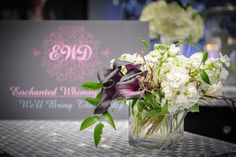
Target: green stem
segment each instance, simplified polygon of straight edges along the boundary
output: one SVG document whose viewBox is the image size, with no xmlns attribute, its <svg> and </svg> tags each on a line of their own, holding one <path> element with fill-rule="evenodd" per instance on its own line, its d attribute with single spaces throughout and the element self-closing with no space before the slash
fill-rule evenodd
<svg viewBox="0 0 236 157">
<path fill-rule="evenodd" d="M 169 143 L 169 142 L 176 133 L 176 132 L 179 128 L 183 121 L 185 117 L 185 116 L 184 114 L 181 118 L 180 122 L 179 123 L 175 129 L 174 127 L 174 131 L 170 134 L 171 135 L 167 137 L 167 138 L 163 143 L 161 148 L 159 149 L 161 150 L 165 148 L 166 148 Z"/>
</svg>

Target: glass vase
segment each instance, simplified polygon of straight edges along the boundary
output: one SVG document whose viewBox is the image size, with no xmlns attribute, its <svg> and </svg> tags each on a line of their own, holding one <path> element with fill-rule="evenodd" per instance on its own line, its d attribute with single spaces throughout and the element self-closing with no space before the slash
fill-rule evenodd
<svg viewBox="0 0 236 157">
<path fill-rule="evenodd" d="M 183 135 L 184 131 L 184 119 L 187 113 L 186 111 L 181 111 L 171 114 L 158 114 L 153 117 L 146 116 L 146 115 L 147 114 L 138 112 L 137 105 L 135 105 L 132 108 L 130 103 L 129 112 L 129 144 L 135 146 L 146 147 L 155 148 L 160 150 L 165 149 L 171 149 L 175 147 L 178 143 Z"/>
</svg>

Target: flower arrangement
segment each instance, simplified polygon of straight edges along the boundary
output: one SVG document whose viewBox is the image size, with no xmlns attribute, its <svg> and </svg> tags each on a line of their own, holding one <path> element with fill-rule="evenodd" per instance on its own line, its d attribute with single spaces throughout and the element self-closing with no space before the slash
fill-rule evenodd
<svg viewBox="0 0 236 157">
<path fill-rule="evenodd" d="M 232 98 L 227 98 L 222 96 L 222 80 L 226 78 L 229 72 L 224 68 L 230 66 L 230 59 L 226 56 L 221 54 L 219 58 L 208 58 L 208 53 L 201 49 L 195 44 L 188 42 L 192 45 L 198 48 L 199 52 L 194 54 L 189 58 L 187 58 L 180 53 L 180 46 L 186 43 L 186 41 L 181 41 L 175 44 L 154 44 L 154 51 L 150 51 L 148 43 L 143 41 L 148 51 L 148 53 L 144 55 L 138 54 L 123 54 L 117 59 L 113 59 L 111 62 L 111 67 L 99 71 L 97 75 L 99 82 L 87 82 L 81 85 L 81 87 L 91 90 L 100 90 L 95 98 L 86 98 L 85 100 L 95 106 L 94 116 L 89 117 L 82 122 L 80 130 L 83 130 L 95 124 L 96 124 L 94 131 L 94 140 L 96 147 L 97 147 L 101 139 L 104 125 L 103 120 L 107 122 L 115 129 L 116 129 L 114 121 L 111 114 L 107 111 L 110 105 L 113 100 L 129 102 L 131 101 L 131 108 L 137 108 L 135 117 L 138 117 L 138 121 L 145 120 L 146 116 L 159 121 L 146 130 L 148 135 L 158 130 L 155 129 L 167 116 L 157 117 L 157 115 L 161 115 L 173 113 L 174 114 L 181 111 L 192 112 L 199 112 L 199 102 L 205 103 L 215 99 L 224 99 L 234 104 L 236 100 Z M 148 119 L 144 122 L 140 123 L 144 126 L 152 121 Z"/>
<path fill-rule="evenodd" d="M 158 0 L 147 5 L 143 10 L 140 17 L 140 21 L 145 21 L 149 22 L 149 34 L 150 38 L 154 39 L 158 37 L 159 36 L 163 37 L 171 41 L 175 41 L 179 39 L 188 39 L 197 42 L 203 35 L 204 27 L 204 23 L 202 18 L 198 12 L 198 11 L 194 9 L 190 6 L 186 7 L 181 6 L 177 3 L 168 3 L 164 0 Z"/>
</svg>

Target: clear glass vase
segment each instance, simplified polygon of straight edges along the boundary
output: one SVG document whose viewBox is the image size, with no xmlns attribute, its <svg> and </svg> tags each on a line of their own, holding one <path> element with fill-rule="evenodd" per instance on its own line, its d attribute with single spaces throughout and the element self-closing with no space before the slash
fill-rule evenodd
<svg viewBox="0 0 236 157">
<path fill-rule="evenodd" d="M 184 119 L 187 113 L 186 111 L 180 111 L 173 114 L 161 114 L 154 116 L 156 117 L 149 117 L 144 115 L 146 114 L 142 113 L 138 113 L 137 105 L 136 105 L 132 108 L 130 104 L 129 111 L 129 144 L 135 146 L 145 147 L 156 148 L 160 150 L 165 149 L 170 149 L 175 147 L 176 146 L 183 135 L 184 131 Z"/>
</svg>

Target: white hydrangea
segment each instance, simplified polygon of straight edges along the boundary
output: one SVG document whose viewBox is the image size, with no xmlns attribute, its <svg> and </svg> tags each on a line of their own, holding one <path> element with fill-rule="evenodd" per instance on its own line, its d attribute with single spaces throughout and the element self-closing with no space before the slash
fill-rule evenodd
<svg viewBox="0 0 236 157">
<path fill-rule="evenodd" d="M 182 87 L 178 89 L 172 90 L 172 96 L 169 100 L 169 105 L 168 109 L 170 113 L 173 113 L 177 111 L 178 110 L 188 109 L 190 108 L 200 100 L 198 99 L 202 96 L 201 95 L 198 91 L 195 84 L 194 83 L 190 83 L 186 86 L 182 86 Z"/>
<path fill-rule="evenodd" d="M 188 83 L 189 78 L 188 71 L 187 71 L 184 69 L 180 67 L 176 67 L 172 68 L 167 74 L 166 72 L 166 80 L 162 82 L 166 82 L 173 88 L 179 88 L 183 86 L 187 81 Z"/>
<path fill-rule="evenodd" d="M 158 61 L 162 56 L 160 52 L 156 50 L 152 50 L 154 51 L 149 52 L 149 54 L 145 55 L 144 58 L 146 62 L 151 62 L 155 63 L 158 62 Z"/>
<path fill-rule="evenodd" d="M 224 65 L 229 66 L 230 61 L 228 57 L 221 54 L 219 58 L 208 58 L 203 64 L 202 59 L 204 53 L 200 52 L 194 54 L 189 58 L 179 54 L 180 48 L 174 44 L 168 45 L 158 44 L 154 44 L 154 50 L 143 57 L 137 54 L 132 55 L 128 54 L 123 54 L 120 58 L 120 60 L 143 64 L 141 71 L 142 70 L 147 70 L 148 72 L 146 78 L 147 83 L 149 84 L 148 88 L 151 92 L 153 86 L 159 87 L 164 96 L 160 101 L 160 105 L 162 106 L 167 103 L 168 105 L 168 111 L 171 113 L 181 110 L 188 109 L 198 102 L 201 97 L 205 95 L 217 97 L 222 95 L 222 85 L 221 81 L 228 76 L 228 71 L 224 67 Z M 199 73 L 199 69 L 204 70 L 209 78 L 210 84 L 206 83 L 202 78 Z"/>
<path fill-rule="evenodd" d="M 119 60 L 123 61 L 127 61 L 130 62 L 137 64 L 143 64 L 144 63 L 144 59 L 138 54 L 134 53 L 136 54 L 131 54 L 126 53 L 122 54 L 119 58 Z"/>
</svg>

